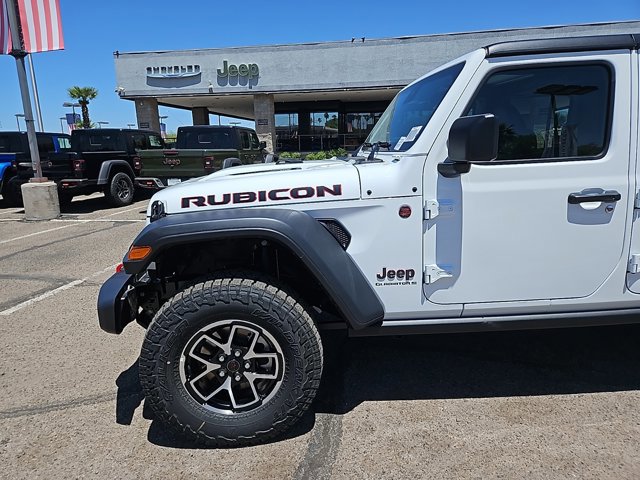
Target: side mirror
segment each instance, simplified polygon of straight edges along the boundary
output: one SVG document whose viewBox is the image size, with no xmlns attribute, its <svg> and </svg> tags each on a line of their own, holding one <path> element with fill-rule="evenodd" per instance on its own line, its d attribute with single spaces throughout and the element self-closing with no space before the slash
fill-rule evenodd
<svg viewBox="0 0 640 480">
<path fill-rule="evenodd" d="M 259 148 L 262 150 L 266 149 L 267 145 L 268 144 L 264 141 L 261 141 L 259 144 Z"/>
<path fill-rule="evenodd" d="M 448 140 L 448 146 L 449 160 L 455 162 L 488 162 L 496 159 L 498 151 L 498 135 L 499 133 L 498 122 L 493 114 L 484 114 L 458 118 L 453 124 L 450 130 Z"/>
</svg>

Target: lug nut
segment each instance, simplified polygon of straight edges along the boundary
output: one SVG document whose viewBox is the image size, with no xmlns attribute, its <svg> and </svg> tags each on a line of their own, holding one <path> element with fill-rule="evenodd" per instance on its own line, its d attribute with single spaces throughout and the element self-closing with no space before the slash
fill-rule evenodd
<svg viewBox="0 0 640 480">
<path fill-rule="evenodd" d="M 241 377 L 241 375 L 240 374 L 236 374 L 234 378 L 235 378 L 235 381 L 240 381 Z"/>
<path fill-rule="evenodd" d="M 219 375 L 220 377 L 224 377 L 226 374 L 227 373 L 223 370 L 220 370 Z"/>
<path fill-rule="evenodd" d="M 220 355 L 218 358 L 218 359 L 220 362 L 224 362 L 225 358 L 223 355 Z"/>
<path fill-rule="evenodd" d="M 245 362 L 244 367 L 245 369 L 249 369 L 251 365 L 250 366 L 250 362 Z"/>
<path fill-rule="evenodd" d="M 242 353 L 240 350 L 236 350 L 234 353 L 235 357 L 240 357 Z"/>
</svg>

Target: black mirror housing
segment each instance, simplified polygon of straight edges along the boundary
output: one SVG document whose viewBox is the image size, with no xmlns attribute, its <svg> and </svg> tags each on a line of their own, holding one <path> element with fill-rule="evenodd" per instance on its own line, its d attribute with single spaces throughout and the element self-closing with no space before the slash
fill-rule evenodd
<svg viewBox="0 0 640 480">
<path fill-rule="evenodd" d="M 267 145 L 268 144 L 264 141 L 261 141 L 259 144 L 259 148 L 263 150 L 266 149 Z"/>
<path fill-rule="evenodd" d="M 449 132 L 448 145 L 449 160 L 456 162 L 486 162 L 496 160 L 498 151 L 498 135 L 499 133 L 498 122 L 494 115 L 490 114 L 483 114 L 458 118 L 453 124 Z"/>
</svg>

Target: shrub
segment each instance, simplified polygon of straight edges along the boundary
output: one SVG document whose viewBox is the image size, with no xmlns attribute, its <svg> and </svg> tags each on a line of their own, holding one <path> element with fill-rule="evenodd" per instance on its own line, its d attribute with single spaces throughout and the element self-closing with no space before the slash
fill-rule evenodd
<svg viewBox="0 0 640 480">
<path fill-rule="evenodd" d="M 278 154 L 280 158 L 292 158 L 297 159 L 301 158 L 301 154 L 298 152 L 282 152 Z"/>
</svg>

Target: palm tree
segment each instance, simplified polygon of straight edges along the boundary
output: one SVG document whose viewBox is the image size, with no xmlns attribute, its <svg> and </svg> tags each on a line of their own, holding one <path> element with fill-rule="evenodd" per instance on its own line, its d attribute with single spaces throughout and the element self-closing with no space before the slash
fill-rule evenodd
<svg viewBox="0 0 640 480">
<path fill-rule="evenodd" d="M 88 107 L 89 102 L 97 97 L 98 93 L 98 89 L 91 87 L 84 87 L 74 86 L 67 89 L 68 94 L 71 99 L 76 100 L 81 105 L 82 117 L 82 124 L 83 128 L 91 128 L 91 124 Z"/>
</svg>

